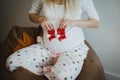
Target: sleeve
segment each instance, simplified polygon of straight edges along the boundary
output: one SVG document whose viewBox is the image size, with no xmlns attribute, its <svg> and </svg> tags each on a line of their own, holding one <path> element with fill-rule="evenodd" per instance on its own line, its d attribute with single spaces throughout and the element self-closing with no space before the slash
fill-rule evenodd
<svg viewBox="0 0 120 80">
<path fill-rule="evenodd" d="M 95 8 L 94 4 L 92 0 L 83 0 L 83 5 L 82 3 L 83 7 L 82 5 L 83 12 L 84 10 L 87 14 L 88 18 L 92 18 L 98 20 L 99 22 L 99 19 L 100 21 L 99 16 Z"/>
<path fill-rule="evenodd" d="M 42 7 L 42 3 L 41 0 L 33 0 L 32 6 L 29 12 L 30 13 L 35 13 L 39 14 Z"/>
</svg>

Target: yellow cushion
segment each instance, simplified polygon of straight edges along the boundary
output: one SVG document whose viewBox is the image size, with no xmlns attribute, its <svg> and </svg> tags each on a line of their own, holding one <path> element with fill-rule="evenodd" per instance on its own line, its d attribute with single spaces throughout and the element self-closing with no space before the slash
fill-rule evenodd
<svg viewBox="0 0 120 80">
<path fill-rule="evenodd" d="M 14 51 L 18 50 L 25 47 L 29 46 L 35 42 L 33 38 L 29 36 L 26 32 L 23 32 L 22 35 L 23 35 L 23 39 L 19 38 L 17 39 L 18 43 L 18 44 L 14 49 Z"/>
</svg>

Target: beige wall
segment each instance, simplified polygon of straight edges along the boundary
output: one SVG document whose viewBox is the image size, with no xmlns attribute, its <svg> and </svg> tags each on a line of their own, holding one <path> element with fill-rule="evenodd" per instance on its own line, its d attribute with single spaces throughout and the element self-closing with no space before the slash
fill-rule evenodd
<svg viewBox="0 0 120 80">
<path fill-rule="evenodd" d="M 120 58 L 120 41 L 119 43 L 120 38 L 119 34 L 120 26 L 120 0 L 94 0 L 95 5 L 100 16 L 101 21 L 100 23 L 100 27 L 96 29 L 87 29 L 83 30 L 85 31 L 86 40 L 87 39 L 93 47 L 97 53 L 103 64 L 105 71 L 106 72 L 116 76 L 120 77 Z M 28 12 L 30 8 L 32 1 L 33 0 L 0 0 L 0 36 L 5 37 L 8 33 L 8 32 L 13 25 L 26 26 L 26 27 L 29 26 L 35 25 L 31 23 L 28 18 Z"/>
<path fill-rule="evenodd" d="M 100 27 L 96 29 L 86 29 L 85 32 L 86 38 L 91 44 L 97 53 L 101 60 L 103 64 L 105 71 L 105 72 L 120 78 L 120 41 L 119 43 L 120 39 L 120 0 L 94 0 L 95 5 L 100 16 Z"/>
</svg>

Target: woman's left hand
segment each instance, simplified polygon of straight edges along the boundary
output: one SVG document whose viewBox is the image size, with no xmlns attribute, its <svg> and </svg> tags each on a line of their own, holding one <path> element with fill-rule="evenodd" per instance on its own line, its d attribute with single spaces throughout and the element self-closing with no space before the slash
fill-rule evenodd
<svg viewBox="0 0 120 80">
<path fill-rule="evenodd" d="M 74 20 L 70 20 L 66 19 L 65 20 L 61 20 L 59 27 L 60 28 L 66 28 L 66 27 L 75 25 L 75 21 Z"/>
</svg>

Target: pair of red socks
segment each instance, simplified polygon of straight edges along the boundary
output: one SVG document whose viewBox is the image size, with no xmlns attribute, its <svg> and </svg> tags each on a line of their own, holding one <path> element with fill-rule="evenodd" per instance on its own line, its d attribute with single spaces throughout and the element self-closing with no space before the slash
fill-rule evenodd
<svg viewBox="0 0 120 80">
<path fill-rule="evenodd" d="M 65 32 L 65 28 L 58 28 L 57 30 L 57 34 L 59 34 L 60 35 L 58 39 L 60 40 L 58 41 L 60 41 L 66 38 Z M 55 30 L 53 29 L 51 30 L 49 30 L 48 33 L 50 35 L 48 39 L 51 41 L 52 39 L 56 38 L 55 34 Z"/>
</svg>

